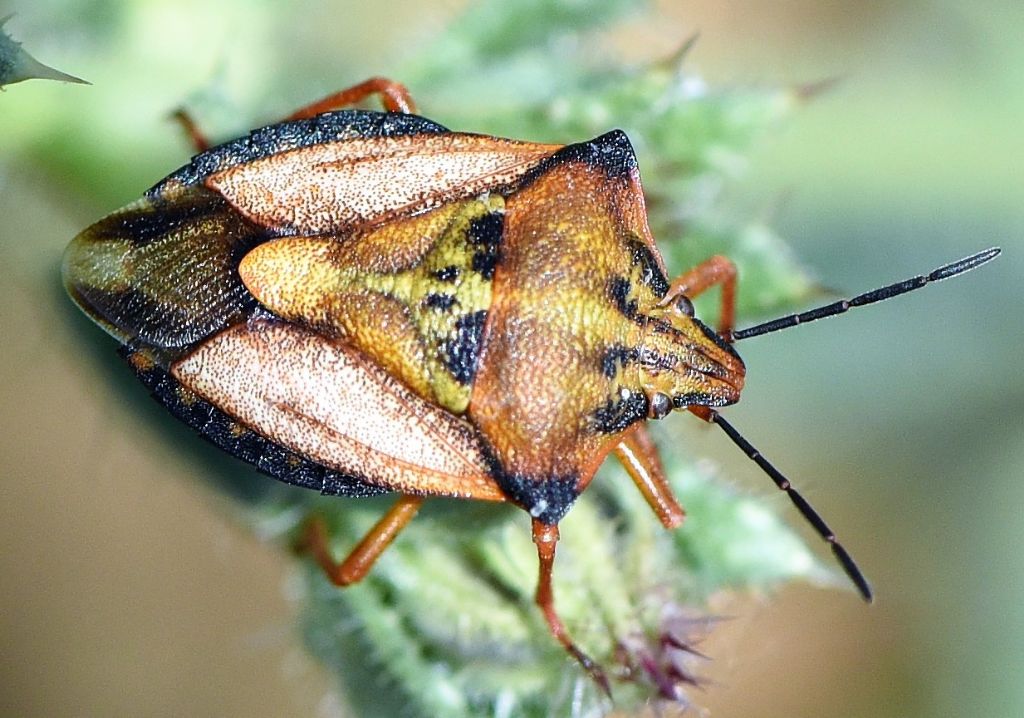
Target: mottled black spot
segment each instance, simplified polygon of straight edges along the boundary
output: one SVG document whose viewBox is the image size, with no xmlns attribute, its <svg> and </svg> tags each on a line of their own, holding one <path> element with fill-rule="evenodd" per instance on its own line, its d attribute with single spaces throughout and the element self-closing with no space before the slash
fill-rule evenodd
<svg viewBox="0 0 1024 718">
<path fill-rule="evenodd" d="M 636 300 L 629 297 L 632 292 L 632 286 L 629 278 L 621 277 L 613 277 L 608 284 L 608 293 L 615 306 L 623 315 L 632 320 L 637 319 L 638 308 L 638 304 Z"/>
<path fill-rule="evenodd" d="M 634 423 L 647 418 L 649 406 L 647 396 L 642 392 L 629 391 L 624 394 L 608 400 L 603 406 L 597 408 L 591 415 L 592 425 L 596 432 L 606 434 L 614 434 L 623 431 Z"/>
<path fill-rule="evenodd" d="M 430 293 L 423 298 L 422 303 L 423 307 L 442 311 L 446 311 L 450 309 L 458 303 L 457 299 L 452 295 L 437 293 Z"/>
<path fill-rule="evenodd" d="M 579 478 L 575 473 L 551 476 L 532 476 L 506 471 L 488 444 L 484 440 L 481 447 L 491 475 L 509 499 L 529 512 L 531 516 L 549 525 L 556 525 L 569 510 L 579 494 L 578 486 Z"/>
<path fill-rule="evenodd" d="M 613 130 L 590 141 L 566 146 L 543 161 L 524 175 L 519 186 L 524 186 L 551 170 L 552 168 L 567 162 L 577 162 L 602 169 L 608 178 L 614 179 L 628 176 L 638 168 L 635 153 L 627 136 L 620 130 Z"/>
<path fill-rule="evenodd" d="M 629 348 L 620 344 L 615 344 L 606 348 L 601 357 L 601 372 L 607 378 L 611 379 L 615 377 L 618 372 L 620 367 L 624 367 L 637 359 L 638 351 L 636 348 Z"/>
<path fill-rule="evenodd" d="M 90 315 L 113 326 L 120 338 L 168 349 L 186 347 L 234 323 L 242 323 L 257 304 L 239 277 L 236 267 L 243 256 L 269 237 L 264 229 L 243 218 L 221 198 L 202 188 L 195 188 L 172 202 L 157 198 L 150 206 L 143 203 L 108 216 L 83 232 L 84 242 L 71 245 L 76 261 L 100 271 L 104 265 L 96 259 L 107 255 L 96 251 L 119 240 L 133 245 L 113 263 L 123 280 L 116 291 L 84 281 L 72 281 L 69 291 Z"/>
<path fill-rule="evenodd" d="M 460 268 L 455 265 L 449 265 L 433 272 L 432 276 L 439 281 L 448 283 L 455 282 L 459 277 L 461 273 Z"/>
<path fill-rule="evenodd" d="M 95 235 L 104 238 L 115 238 L 129 242 L 138 247 L 142 247 L 171 235 L 178 234 L 181 229 L 207 216 L 223 213 L 229 207 L 225 201 L 207 190 L 198 190 L 190 201 L 169 202 L 157 199 L 152 206 L 115 213 L 103 219 L 91 228 Z"/>
<path fill-rule="evenodd" d="M 546 477 L 537 477 L 518 474 L 504 474 L 496 479 L 505 494 L 515 503 L 529 512 L 531 516 L 549 525 L 555 525 L 563 518 L 578 497 L 578 477 L 574 475 Z"/>
<path fill-rule="evenodd" d="M 691 393 L 677 395 L 673 397 L 673 406 L 678 409 L 684 408 L 690 406 L 721 407 L 735 402 L 731 402 L 722 397 L 713 395 L 703 392 L 689 392 Z"/>
<path fill-rule="evenodd" d="M 288 121 L 253 130 L 249 135 L 225 143 L 196 155 L 190 163 L 170 175 L 147 192 L 148 197 L 158 197 L 168 184 L 197 184 L 213 173 L 293 149 L 359 138 L 389 137 L 420 134 L 440 134 L 449 132 L 446 128 L 429 120 L 412 114 L 358 110 L 341 110 L 321 114 L 312 118 Z"/>
<path fill-rule="evenodd" d="M 361 477 L 346 474 L 325 468 L 322 475 L 322 485 L 320 489 L 321 494 L 332 496 L 341 496 L 353 498 L 360 498 L 391 493 L 390 491 L 373 484 L 369 484 Z M 294 476 L 295 472 L 289 474 Z"/>
<path fill-rule="evenodd" d="M 634 239 L 627 241 L 632 254 L 632 265 L 640 268 L 640 281 L 647 286 L 659 297 L 663 297 L 669 289 L 669 283 L 650 249 L 641 241 Z"/>
<path fill-rule="evenodd" d="M 319 491 L 325 494 L 362 497 L 389 493 L 388 490 L 370 483 L 363 477 L 343 474 L 326 468 L 273 442 L 254 431 L 243 426 L 215 406 L 193 394 L 161 367 L 156 364 L 142 370 L 130 363 L 142 382 L 158 402 L 165 406 L 170 413 L 194 429 L 203 437 L 224 451 L 253 465 L 260 471 L 285 483 Z M 136 351 L 130 347 L 122 347 L 120 353 L 128 359 Z"/>
<path fill-rule="evenodd" d="M 620 130 L 613 130 L 587 143 L 577 145 L 580 158 L 603 169 L 609 177 L 618 177 L 627 175 L 637 169 L 637 162 L 634 150 L 626 134 Z"/>
<path fill-rule="evenodd" d="M 475 376 L 481 347 L 483 331 L 487 315 L 485 310 L 474 312 L 460 316 L 455 322 L 455 335 L 445 344 L 443 353 L 446 366 L 454 378 L 460 383 L 466 385 L 471 384 Z"/>
<path fill-rule="evenodd" d="M 493 212 L 471 221 L 469 228 L 469 237 L 474 247 L 471 268 L 487 280 L 493 279 L 495 269 L 499 261 L 504 219 L 502 213 Z"/>
<path fill-rule="evenodd" d="M 736 352 L 732 344 L 728 343 L 719 335 L 698 319 L 694 318 L 691 321 L 700 328 L 703 334 L 713 342 L 718 347 L 728 353 L 742 365 L 743 361 Z"/>
</svg>

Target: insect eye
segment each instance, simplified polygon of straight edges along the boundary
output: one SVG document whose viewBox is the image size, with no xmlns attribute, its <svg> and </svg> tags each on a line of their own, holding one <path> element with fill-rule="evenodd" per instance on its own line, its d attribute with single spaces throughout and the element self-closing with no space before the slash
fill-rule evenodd
<svg viewBox="0 0 1024 718">
<path fill-rule="evenodd" d="M 694 308 L 690 299 L 684 295 L 679 295 L 675 300 L 675 307 L 681 314 L 692 318 L 694 315 Z"/>
<path fill-rule="evenodd" d="M 661 419 L 668 415 L 672 409 L 672 400 L 670 396 L 664 393 L 658 392 L 651 397 L 649 403 L 649 417 L 652 419 Z"/>
</svg>

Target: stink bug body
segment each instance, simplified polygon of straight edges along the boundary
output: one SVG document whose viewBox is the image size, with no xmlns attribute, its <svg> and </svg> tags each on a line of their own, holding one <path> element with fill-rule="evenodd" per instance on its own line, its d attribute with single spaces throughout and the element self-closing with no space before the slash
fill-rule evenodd
<svg viewBox="0 0 1024 718">
<path fill-rule="evenodd" d="M 869 585 L 829 528 L 785 478 L 714 410 L 738 400 L 746 371 L 731 342 L 876 301 L 973 268 L 998 254 L 992 249 L 920 277 L 799 315 L 734 333 L 735 268 L 722 256 L 711 259 L 670 282 L 648 227 L 636 159 L 627 137 L 619 130 L 567 147 L 453 132 L 415 114 L 403 87 L 377 78 L 309 106 L 286 120 L 212 149 L 183 115 L 201 153 L 135 202 L 85 230 L 70 245 L 64 259 L 65 285 L 80 307 L 118 340 L 140 378 L 169 410 L 217 445 L 282 481 L 342 497 L 400 493 L 397 502 L 343 563 L 334 563 L 321 525 L 311 523 L 305 543 L 338 585 L 359 581 L 429 495 L 513 502 L 530 513 L 541 567 L 536 598 L 556 638 L 603 682 L 599 669 L 573 644 L 554 609 L 551 574 L 560 521 L 610 452 L 617 455 L 665 527 L 676 527 L 683 517 L 643 423 L 682 408 L 718 425 L 777 482 L 821 534 L 866 599 Z M 722 311 L 716 332 L 696 319 L 689 299 L 717 285 L 722 289 Z M 388 112 L 333 109 L 379 92 Z"/>
</svg>

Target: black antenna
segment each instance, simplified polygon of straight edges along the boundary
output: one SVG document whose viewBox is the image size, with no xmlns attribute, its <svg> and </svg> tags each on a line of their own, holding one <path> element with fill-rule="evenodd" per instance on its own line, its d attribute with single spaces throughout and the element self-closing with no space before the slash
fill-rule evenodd
<svg viewBox="0 0 1024 718">
<path fill-rule="evenodd" d="M 958 275 L 982 265 L 993 259 L 1001 253 L 1001 248 L 994 247 L 938 268 L 927 275 L 921 275 L 843 300 L 797 314 L 792 314 L 745 329 L 733 331 L 728 339 L 733 342 L 761 335 L 843 313 L 852 308 L 867 305 L 894 297 L 920 288 L 929 283 L 943 280 Z"/>
<path fill-rule="evenodd" d="M 830 546 L 833 553 L 847 575 L 855 585 L 865 601 L 870 603 L 873 597 L 870 585 L 852 557 L 838 541 L 834 533 L 821 517 L 792 485 L 788 479 L 779 471 L 729 423 L 713 410 L 706 410 L 707 419 L 718 424 L 734 443 L 753 461 L 770 476 L 780 490 L 784 491 L 802 515 Z"/>
</svg>

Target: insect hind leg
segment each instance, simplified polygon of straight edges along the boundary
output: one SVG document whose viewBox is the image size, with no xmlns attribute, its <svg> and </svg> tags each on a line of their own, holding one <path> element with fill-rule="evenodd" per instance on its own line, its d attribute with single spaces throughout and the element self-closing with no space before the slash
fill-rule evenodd
<svg viewBox="0 0 1024 718">
<path fill-rule="evenodd" d="M 557 525 L 544 523 L 538 519 L 533 519 L 532 528 L 533 540 L 537 547 L 539 562 L 539 573 L 535 601 L 542 612 L 552 634 L 572 657 L 575 658 L 597 684 L 607 695 L 611 696 L 610 685 L 605 673 L 598 664 L 580 649 L 573 642 L 555 609 L 552 585 L 552 570 L 556 546 L 559 536 Z"/>
<path fill-rule="evenodd" d="M 424 499 L 418 496 L 403 495 L 363 538 L 343 561 L 337 562 L 331 553 L 326 526 L 321 518 L 314 518 L 307 525 L 304 534 L 297 547 L 310 553 L 331 581 L 337 586 L 347 586 L 361 581 L 368 573 L 378 558 L 417 513 Z"/>
</svg>

